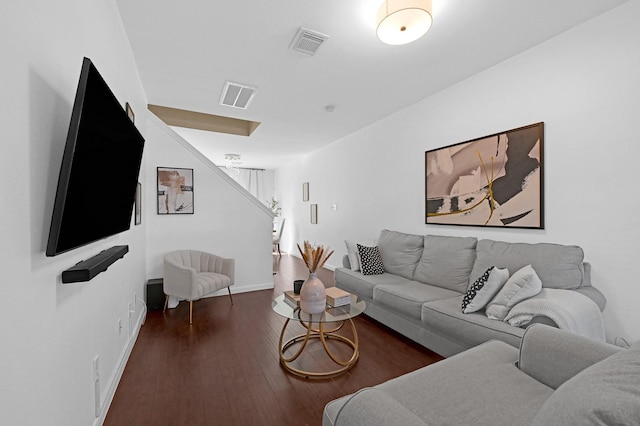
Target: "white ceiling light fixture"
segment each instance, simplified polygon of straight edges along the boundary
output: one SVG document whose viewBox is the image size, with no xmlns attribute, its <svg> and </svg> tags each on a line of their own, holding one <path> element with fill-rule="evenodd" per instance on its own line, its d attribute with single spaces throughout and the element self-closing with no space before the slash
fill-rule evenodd
<svg viewBox="0 0 640 426">
<path fill-rule="evenodd" d="M 409 43 L 418 39 L 424 35 L 431 27 L 433 22 L 432 11 L 432 4 L 431 0 L 386 0 L 379 9 L 377 15 L 377 36 L 383 43 L 391 45 L 400 45 Z"/>
<path fill-rule="evenodd" d="M 220 104 L 241 109 L 246 109 L 255 95 L 257 88 L 233 82 L 227 81 L 224 86 L 220 100 Z"/>
</svg>

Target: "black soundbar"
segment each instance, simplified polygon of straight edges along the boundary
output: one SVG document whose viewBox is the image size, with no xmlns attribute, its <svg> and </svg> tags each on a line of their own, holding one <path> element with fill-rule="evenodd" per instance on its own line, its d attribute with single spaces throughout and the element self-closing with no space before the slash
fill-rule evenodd
<svg viewBox="0 0 640 426">
<path fill-rule="evenodd" d="M 86 260 L 80 262 L 74 266 L 62 272 L 62 282 L 65 283 L 82 282 L 91 280 L 95 276 L 104 271 L 113 263 L 123 257 L 129 250 L 128 245 L 124 245 L 120 246 L 114 246 L 101 252 L 94 256 Z"/>
</svg>

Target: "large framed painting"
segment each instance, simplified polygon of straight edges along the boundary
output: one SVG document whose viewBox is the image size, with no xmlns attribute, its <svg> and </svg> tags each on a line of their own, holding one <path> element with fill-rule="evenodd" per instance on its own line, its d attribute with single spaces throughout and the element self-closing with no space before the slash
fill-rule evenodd
<svg viewBox="0 0 640 426">
<path fill-rule="evenodd" d="M 426 186 L 426 224 L 435 224 L 544 229 L 543 166 L 544 122 L 534 124 L 425 152 Z"/>
<path fill-rule="evenodd" d="M 157 211 L 159 215 L 176 214 L 194 214 L 193 169 L 166 167 L 157 167 Z"/>
</svg>

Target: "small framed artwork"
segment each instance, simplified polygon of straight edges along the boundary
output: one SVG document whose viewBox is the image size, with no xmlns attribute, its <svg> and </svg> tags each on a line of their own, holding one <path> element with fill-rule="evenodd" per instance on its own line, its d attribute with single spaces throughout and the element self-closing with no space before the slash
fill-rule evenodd
<svg viewBox="0 0 640 426">
<path fill-rule="evenodd" d="M 194 178 L 193 169 L 169 167 L 157 167 L 157 214 L 161 215 L 174 214 L 194 214 L 194 188 L 193 184 Z"/>
<path fill-rule="evenodd" d="M 317 215 L 318 213 L 317 204 L 311 204 L 310 207 L 310 218 L 311 224 L 317 224 Z"/>
<path fill-rule="evenodd" d="M 540 122 L 526 126 L 431 150 L 425 152 L 426 200 L 425 224 L 440 224 L 491 227 L 544 229 L 544 214 L 543 169 L 544 123 Z"/>
<path fill-rule="evenodd" d="M 309 182 L 305 182 L 304 184 L 303 182 L 303 189 L 302 200 L 305 201 L 309 201 Z"/>
<path fill-rule="evenodd" d="M 135 122 L 135 115 L 129 103 L 127 101 L 126 103 L 126 111 L 127 115 L 134 124 Z"/>
<path fill-rule="evenodd" d="M 136 225 L 140 225 L 141 223 L 141 184 L 139 181 L 137 184 L 135 196 L 135 206 L 134 210 L 135 214 L 134 223 Z"/>
</svg>

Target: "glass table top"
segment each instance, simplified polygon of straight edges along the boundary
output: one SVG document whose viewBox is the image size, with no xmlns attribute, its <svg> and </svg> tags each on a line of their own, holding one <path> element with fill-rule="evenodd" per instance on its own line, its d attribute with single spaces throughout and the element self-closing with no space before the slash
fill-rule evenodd
<svg viewBox="0 0 640 426">
<path fill-rule="evenodd" d="M 366 309 L 366 303 L 355 295 L 351 294 L 351 304 L 338 307 L 327 307 L 323 313 L 317 314 L 310 314 L 302 312 L 299 307 L 294 307 L 292 303 L 288 302 L 283 294 L 275 298 L 272 302 L 272 308 L 277 314 L 290 319 L 300 321 L 323 323 L 343 321 L 350 319 L 359 315 Z"/>
</svg>

